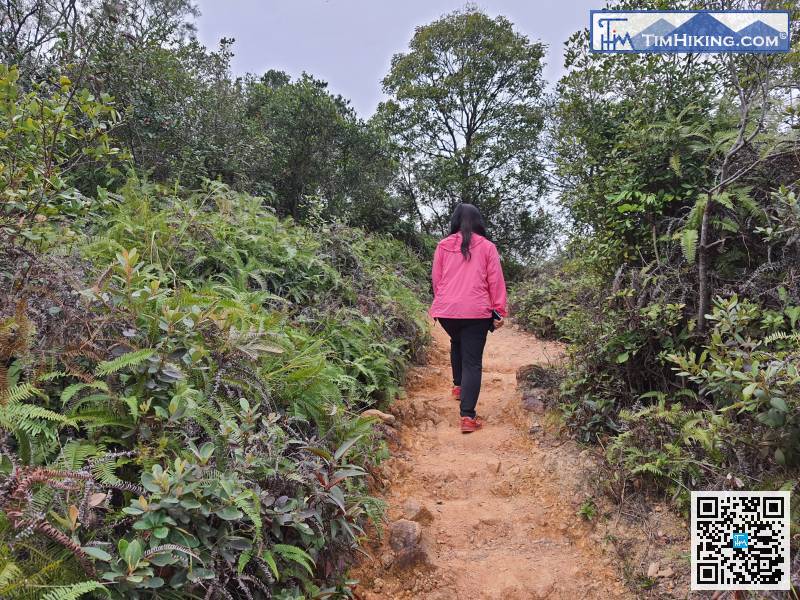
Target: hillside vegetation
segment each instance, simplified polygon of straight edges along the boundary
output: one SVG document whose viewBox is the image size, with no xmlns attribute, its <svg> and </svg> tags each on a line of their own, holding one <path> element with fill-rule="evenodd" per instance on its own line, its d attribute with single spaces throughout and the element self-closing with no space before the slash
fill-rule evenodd
<svg viewBox="0 0 800 600">
<path fill-rule="evenodd" d="M 366 470 L 386 453 L 370 419 L 358 417 L 365 408 L 390 402 L 397 394 L 407 362 L 421 351 L 427 335 L 418 286 L 426 271 L 404 244 L 329 221 L 302 225 L 279 217 L 260 199 L 208 179 L 195 190 L 149 182 L 131 171 L 125 184 L 87 196 L 71 185 L 69 169 L 76 157 L 109 167 L 120 154 L 106 133 L 117 114 L 109 98 L 95 99 L 63 78 L 51 94 L 21 88 L 16 69 L 0 70 L 0 111 L 6 126 L 2 149 L 3 235 L 0 245 L 0 595 L 4 598 L 67 598 L 94 591 L 126 598 L 257 597 L 294 598 L 347 593 L 341 575 L 368 519 L 378 519 L 382 506 L 366 494 Z"/>
<path fill-rule="evenodd" d="M 363 411 L 387 406 L 399 395 L 407 367 L 426 353 L 430 254 L 460 201 L 477 205 L 503 258 L 517 322 L 540 337 L 566 342 L 569 360 L 555 373 L 527 369 L 543 388 L 560 379 L 550 406 L 572 436 L 602 448 L 608 470 L 604 492 L 618 502 L 655 496 L 686 512 L 691 489 L 797 489 L 800 460 L 800 46 L 800 14 L 795 1 L 771 1 L 770 8 L 791 10 L 793 48 L 784 54 L 591 54 L 588 30 L 575 32 L 565 44 L 565 74 L 550 93 L 542 76 L 547 46 L 520 33 L 509 20 L 468 6 L 417 28 L 381 82 L 386 98 L 367 121 L 317 77 L 273 71 L 233 76 L 233 39 L 207 49 L 196 37 L 194 0 L 9 0 L 0 9 L 0 598 L 66 600 L 77 598 L 347 598 L 355 595 L 346 571 L 369 526 L 380 532 L 384 505 L 367 492 L 375 466 L 387 457 L 386 429 Z M 719 2 L 613 0 L 610 9 L 720 9 Z M 734 0 L 724 8 L 762 9 L 761 2 Z M 590 497 L 578 513 L 590 521 L 596 506 Z"/>
<path fill-rule="evenodd" d="M 797 43 L 788 55 L 711 55 L 702 60 L 694 55 L 603 56 L 589 54 L 586 31 L 574 35 L 566 47 L 568 74 L 558 83 L 552 126 L 554 176 L 560 188 L 560 202 L 570 233 L 562 252 L 515 289 L 517 319 L 537 335 L 568 342 L 570 356 L 557 401 L 568 427 L 584 442 L 601 442 L 614 475 L 607 491 L 619 501 L 639 488 L 661 492 L 687 510 L 690 489 L 795 489 L 800 460 L 800 334 L 800 246 L 797 87 Z M 781 7 L 796 11 L 795 3 L 779 3 Z M 638 9 L 658 3 L 635 3 Z"/>
</svg>

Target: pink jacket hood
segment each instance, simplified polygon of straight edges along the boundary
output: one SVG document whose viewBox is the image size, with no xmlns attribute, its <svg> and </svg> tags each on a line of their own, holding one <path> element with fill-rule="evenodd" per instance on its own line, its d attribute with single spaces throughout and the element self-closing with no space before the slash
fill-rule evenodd
<svg viewBox="0 0 800 600">
<path fill-rule="evenodd" d="M 456 233 L 445 238 L 439 242 L 434 257 L 432 273 L 434 300 L 429 312 L 432 317 L 453 318 L 490 318 L 494 309 L 504 318 L 507 313 L 506 289 L 498 252 L 494 244 L 483 236 L 473 233 L 470 243 L 470 259 L 465 259 L 461 253 L 462 233 Z"/>
</svg>

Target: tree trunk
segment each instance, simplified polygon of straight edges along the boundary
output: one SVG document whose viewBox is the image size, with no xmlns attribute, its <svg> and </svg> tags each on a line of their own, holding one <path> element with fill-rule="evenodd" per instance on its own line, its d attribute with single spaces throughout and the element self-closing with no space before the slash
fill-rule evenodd
<svg viewBox="0 0 800 600">
<path fill-rule="evenodd" d="M 707 201 L 703 211 L 697 257 L 698 289 L 697 330 L 700 334 L 705 333 L 705 315 L 709 311 L 711 292 L 710 288 L 709 263 L 709 257 L 710 249 L 709 244 L 711 209 L 713 200 L 710 192 L 707 197 Z"/>
</svg>

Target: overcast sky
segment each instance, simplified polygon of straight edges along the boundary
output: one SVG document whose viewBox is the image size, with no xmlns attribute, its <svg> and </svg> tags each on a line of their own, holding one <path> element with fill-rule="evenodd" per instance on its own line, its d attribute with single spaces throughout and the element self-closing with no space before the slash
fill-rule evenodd
<svg viewBox="0 0 800 600">
<path fill-rule="evenodd" d="M 466 2 L 442 0 L 198 0 L 202 14 L 198 23 L 198 36 L 206 46 L 215 47 L 222 36 L 235 38 L 233 69 L 235 74 L 262 73 L 271 68 L 282 69 L 295 77 L 304 71 L 329 82 L 331 91 L 350 99 L 361 117 L 370 117 L 383 97 L 380 82 L 387 72 L 393 55 L 406 49 L 416 27 L 430 22 L 441 15 L 463 7 Z M 572 32 L 588 26 L 590 9 L 604 8 L 605 0 L 484 0 L 475 4 L 493 16 L 501 14 L 509 18 L 518 30 L 533 40 L 542 40 L 548 47 L 544 77 L 552 84 L 562 73 L 562 44 Z"/>
</svg>

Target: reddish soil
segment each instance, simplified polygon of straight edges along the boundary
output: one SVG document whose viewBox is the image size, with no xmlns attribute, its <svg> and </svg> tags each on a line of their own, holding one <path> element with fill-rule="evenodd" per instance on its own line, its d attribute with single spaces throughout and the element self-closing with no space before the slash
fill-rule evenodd
<svg viewBox="0 0 800 600">
<path fill-rule="evenodd" d="M 386 486 L 382 494 L 388 505 L 388 522 L 407 517 L 409 500 L 427 509 L 433 518 L 422 520 L 422 542 L 427 559 L 412 567 L 398 567 L 387 542 L 388 532 L 366 549 L 371 554 L 351 574 L 360 581 L 356 594 L 363 599 L 493 599 L 516 600 L 636 597 L 622 581 L 617 551 L 594 524 L 576 514 L 596 488 L 595 458 L 569 440 L 554 443 L 541 433 L 545 418 L 523 410 L 515 374 L 520 367 L 557 361 L 561 351 L 558 344 L 542 342 L 510 325 L 490 335 L 485 354 L 483 386 L 477 412 L 487 420 L 484 430 L 464 436 L 458 427 L 458 403 L 452 399 L 447 336 L 437 325 L 428 366 L 416 367 L 410 376 L 406 397 L 391 408 L 400 421 L 393 457 L 383 465 L 378 482 Z"/>
</svg>

